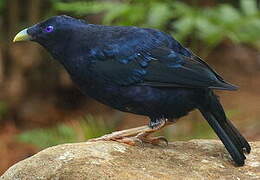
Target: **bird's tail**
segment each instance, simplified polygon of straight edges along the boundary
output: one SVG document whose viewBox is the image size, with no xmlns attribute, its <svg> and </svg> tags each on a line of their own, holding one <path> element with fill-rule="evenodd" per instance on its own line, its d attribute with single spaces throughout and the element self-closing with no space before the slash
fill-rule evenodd
<svg viewBox="0 0 260 180">
<path fill-rule="evenodd" d="M 228 120 L 222 107 L 216 95 L 211 91 L 209 91 L 209 95 L 207 97 L 206 104 L 201 105 L 199 108 L 200 111 L 204 117 L 208 122 L 220 139 L 223 143 L 235 162 L 238 166 L 243 166 L 246 158 L 244 154 L 245 153 L 250 153 L 251 149 L 250 145 L 249 144 L 246 139 L 242 136 L 232 123 Z"/>
</svg>

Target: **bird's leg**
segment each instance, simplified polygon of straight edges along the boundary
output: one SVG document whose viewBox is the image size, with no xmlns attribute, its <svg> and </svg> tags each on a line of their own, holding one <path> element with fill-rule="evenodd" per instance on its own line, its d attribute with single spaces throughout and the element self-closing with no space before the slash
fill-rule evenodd
<svg viewBox="0 0 260 180">
<path fill-rule="evenodd" d="M 162 142 L 166 142 L 164 143 L 168 144 L 168 141 L 163 137 L 150 137 L 151 134 L 158 131 L 166 126 L 167 126 L 173 123 L 164 118 L 160 119 L 155 120 L 157 121 L 151 121 L 149 125 L 147 126 L 143 126 L 135 128 L 119 131 L 111 133 L 95 139 L 91 139 L 88 141 L 103 141 L 101 140 L 108 141 L 115 141 L 125 143 L 131 145 L 137 145 L 135 144 L 140 143 L 142 144 L 143 142 L 148 143 L 155 144 L 159 144 Z"/>
<path fill-rule="evenodd" d="M 168 142 L 166 138 L 162 136 L 156 137 L 151 137 L 151 133 L 152 134 L 160 130 L 166 126 L 171 124 L 173 123 L 167 120 L 169 119 L 163 118 L 159 118 L 161 119 L 157 119 L 151 120 L 148 126 L 150 127 L 150 129 L 146 131 L 140 133 L 135 136 L 135 137 L 139 139 L 143 142 L 152 144 L 157 145 L 161 143 L 162 142 L 166 143 L 167 146 L 168 144 Z"/>
</svg>

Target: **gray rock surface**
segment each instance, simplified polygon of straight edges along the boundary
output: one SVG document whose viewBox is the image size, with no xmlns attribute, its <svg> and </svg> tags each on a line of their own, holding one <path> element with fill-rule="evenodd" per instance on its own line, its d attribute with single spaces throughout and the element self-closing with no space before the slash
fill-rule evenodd
<svg viewBox="0 0 260 180">
<path fill-rule="evenodd" d="M 158 179 L 167 180 L 175 180 L 196 179 L 200 180 L 207 179 L 235 180 L 260 179 L 260 142 L 255 142 L 251 143 L 252 147 L 252 153 L 247 156 L 246 166 L 240 167 L 235 167 L 228 154 L 220 141 L 214 140 L 193 140 L 185 142 L 176 142 L 170 143 L 168 147 L 163 147 L 148 145 L 143 147 L 137 146 L 131 146 L 114 142 L 90 142 L 60 145 L 45 149 L 37 154 L 18 163 L 9 168 L 0 179 L 3 180 L 43 180 L 47 179 L 62 180 L 92 180 L 115 179 L 124 180 L 128 179 L 133 180 L 154 180 Z"/>
</svg>

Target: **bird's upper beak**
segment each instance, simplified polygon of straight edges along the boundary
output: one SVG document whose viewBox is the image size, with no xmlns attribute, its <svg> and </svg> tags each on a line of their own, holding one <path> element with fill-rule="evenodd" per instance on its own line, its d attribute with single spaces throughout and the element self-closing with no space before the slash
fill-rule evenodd
<svg viewBox="0 0 260 180">
<path fill-rule="evenodd" d="M 27 28 L 21 31 L 14 37 L 13 42 L 23 41 L 27 41 L 32 39 L 32 38 L 27 32 L 28 29 Z"/>
</svg>

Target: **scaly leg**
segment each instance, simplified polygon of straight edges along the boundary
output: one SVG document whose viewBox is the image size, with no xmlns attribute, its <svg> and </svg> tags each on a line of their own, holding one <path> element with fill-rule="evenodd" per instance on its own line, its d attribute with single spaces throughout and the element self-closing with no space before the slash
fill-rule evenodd
<svg viewBox="0 0 260 180">
<path fill-rule="evenodd" d="M 93 139 L 88 140 L 92 142 L 95 141 L 115 141 L 128 144 L 131 145 L 137 145 L 135 144 L 140 143 L 142 144 L 143 142 L 153 144 L 160 144 L 162 141 L 168 144 L 168 141 L 163 137 L 150 137 L 151 134 L 156 132 L 165 127 L 173 123 L 164 118 L 160 119 L 158 119 L 155 123 L 151 122 L 149 126 L 143 126 L 135 128 L 119 131 L 114 132 L 110 134 L 105 135 L 101 137 Z"/>
</svg>

